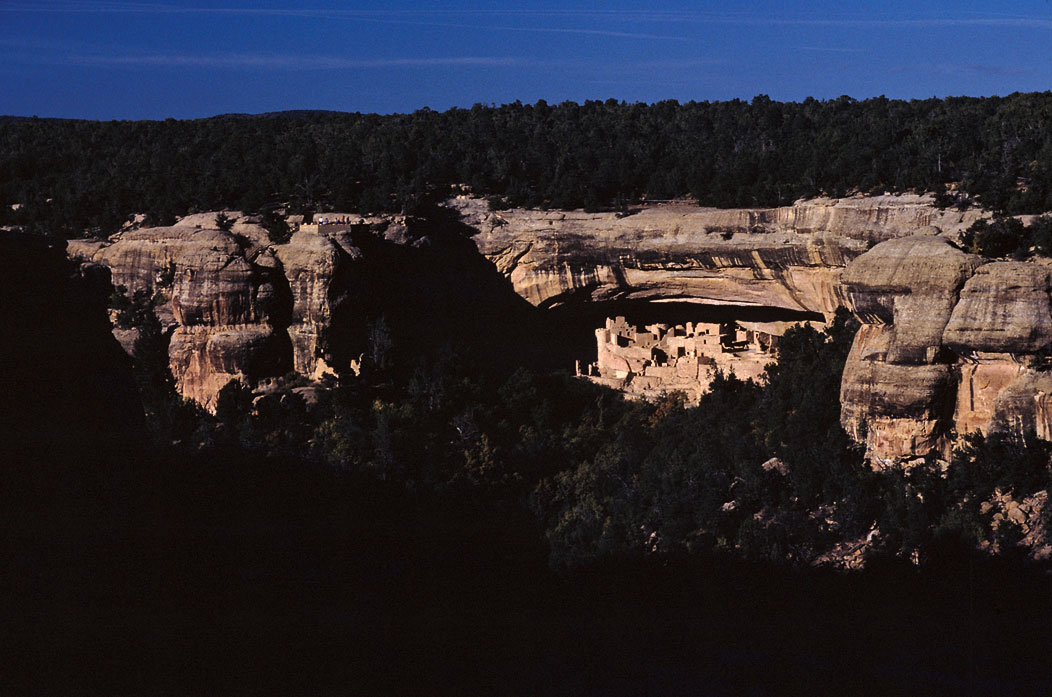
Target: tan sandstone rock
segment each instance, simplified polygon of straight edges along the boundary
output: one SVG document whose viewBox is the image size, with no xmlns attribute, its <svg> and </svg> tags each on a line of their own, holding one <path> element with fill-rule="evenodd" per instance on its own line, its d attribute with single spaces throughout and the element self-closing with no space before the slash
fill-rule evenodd
<svg viewBox="0 0 1052 697">
<path fill-rule="evenodd" d="M 942 342 L 942 334 L 956 303 L 959 289 L 981 263 L 981 258 L 960 252 L 942 237 L 914 236 L 882 242 L 847 266 L 842 277 L 842 281 L 849 308 L 865 323 L 891 325 L 892 332 L 887 349 L 887 362 L 908 364 L 929 363 L 935 359 Z"/>
<path fill-rule="evenodd" d="M 227 212 L 235 221 L 230 234 L 213 228 L 217 212 L 187 215 L 172 227 L 127 229 L 113 242 L 79 241 L 69 246 L 69 255 L 102 264 L 110 268 L 113 284 L 123 286 L 131 293 L 142 290 L 151 293 L 159 291 L 167 298 L 156 310 L 162 325 L 173 330 L 169 348 L 170 366 L 181 394 L 211 407 L 220 389 L 232 378 L 266 374 L 281 374 L 292 368 L 292 352 L 285 332 L 282 305 L 291 303 L 281 297 L 285 281 L 278 264 L 254 263 L 247 258 L 243 240 L 238 239 L 236 230 L 258 237 L 262 229 L 236 212 Z M 127 347 L 135 340 L 132 332 L 115 331 Z"/>
<path fill-rule="evenodd" d="M 292 318 L 288 331 L 293 347 L 293 367 L 297 373 L 314 377 L 319 367 L 318 360 L 323 356 L 322 337 L 331 320 L 335 307 L 348 300 L 345 295 L 332 293 L 333 282 L 341 263 L 340 247 L 332 240 L 322 234 L 300 231 L 293 235 L 289 243 L 278 248 L 275 255 L 281 264 L 293 298 Z"/>
<path fill-rule="evenodd" d="M 981 265 L 965 284 L 945 330 L 943 343 L 962 356 L 973 352 L 996 352 L 1033 353 L 1052 343 L 1052 313 L 1050 309 L 1049 290 L 1050 286 L 1049 269 L 1041 264 L 1029 262 L 994 262 Z"/>
<path fill-rule="evenodd" d="M 1017 379 L 1024 370 L 1024 366 L 1010 354 L 973 354 L 973 360 L 960 362 L 956 367 L 957 376 L 956 399 L 953 420 L 954 427 L 957 433 L 962 435 L 975 431 L 990 432 L 997 405 L 1002 392 Z"/>
<path fill-rule="evenodd" d="M 914 234 L 920 229 L 954 235 L 980 216 L 978 212 L 941 211 L 933 207 L 929 196 L 903 196 L 803 200 L 792 206 L 772 209 L 714 209 L 685 205 L 646 206 L 629 215 L 575 211 L 508 210 L 491 213 L 479 199 L 460 198 L 450 203 L 461 211 L 464 222 L 477 228 L 476 243 L 523 297 L 538 306 L 554 305 L 585 292 L 595 301 L 609 298 L 674 299 L 699 302 L 755 305 L 832 314 L 842 300 L 839 283 L 840 269 L 874 242 Z"/>
<path fill-rule="evenodd" d="M 722 210 L 683 205 L 644 206 L 629 214 L 515 210 L 492 212 L 478 199 L 461 198 L 451 203 L 477 232 L 473 238 L 479 249 L 522 297 L 543 308 L 582 298 L 725 303 L 830 313 L 846 302 L 865 324 L 856 339 L 842 382 L 843 422 L 849 433 L 864 438 L 875 458 L 912 457 L 945 447 L 950 430 L 1030 429 L 1052 438 L 1051 384 L 1045 375 L 1029 368 L 1033 354 L 1052 339 L 1046 265 L 1002 261 L 986 265 L 947 242 L 984 213 L 936 210 L 929 196 L 885 196 L 805 201 L 783 208 Z M 415 246 L 429 241 L 413 233 L 405 217 L 359 219 L 329 232 L 300 230 L 287 244 L 272 246 L 255 218 L 228 210 L 234 221 L 230 234 L 214 229 L 216 212 L 194 214 L 167 228 L 126 229 L 108 241 L 73 240 L 69 254 L 110 267 L 114 283 L 152 292 L 164 276 L 173 275 L 158 315 L 171 334 L 170 363 L 183 393 L 209 405 L 230 377 L 280 375 L 292 370 L 311 377 L 350 365 L 333 365 L 331 329 L 361 308 L 356 281 L 363 255 L 354 235 L 365 233 L 378 245 Z"/>
<path fill-rule="evenodd" d="M 901 365 L 884 362 L 883 358 L 889 328 L 878 325 L 864 325 L 857 335 L 845 365 L 841 388 L 841 422 L 845 429 L 854 439 L 865 443 L 871 455 L 880 460 L 903 458 L 945 448 L 945 427 L 953 408 L 953 385 L 951 369 L 948 365 Z"/>
<path fill-rule="evenodd" d="M 1052 343 L 1052 318 L 1049 299 L 1050 276 L 1047 262 L 988 262 L 959 251 L 941 237 L 919 236 L 883 242 L 849 264 L 842 277 L 848 304 L 863 324 L 848 359 L 842 382 L 842 423 L 852 437 L 865 440 L 873 457 L 883 461 L 925 454 L 932 447 L 947 453 L 953 434 L 1005 432 L 1020 436 L 1029 433 L 1052 439 L 1052 375 L 1035 370 L 1035 354 Z"/>
<path fill-rule="evenodd" d="M 208 407 L 213 406 L 220 390 L 231 380 L 279 374 L 283 368 L 282 359 L 287 341 L 281 333 L 266 325 L 225 325 L 220 327 L 198 325 L 177 327 L 170 341 L 169 354 L 179 393 Z"/>
<path fill-rule="evenodd" d="M 997 394 L 989 431 L 1018 434 L 1032 433 L 1043 440 L 1052 440 L 1052 373 L 1026 370 Z"/>
</svg>

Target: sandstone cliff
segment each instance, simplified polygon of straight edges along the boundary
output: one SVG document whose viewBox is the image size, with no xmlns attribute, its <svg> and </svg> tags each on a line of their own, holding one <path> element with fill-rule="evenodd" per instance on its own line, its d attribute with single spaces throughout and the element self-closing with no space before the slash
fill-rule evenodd
<svg viewBox="0 0 1052 697">
<path fill-rule="evenodd" d="M 108 240 L 73 240 L 67 249 L 74 259 L 109 267 L 114 285 L 124 286 L 130 294 L 140 290 L 162 293 L 165 299 L 156 311 L 168 335 L 170 366 L 181 394 L 211 408 L 223 386 L 236 377 L 250 382 L 294 372 L 315 380 L 330 372 L 348 372 L 367 350 L 370 328 L 383 316 L 396 348 L 409 355 L 414 349 L 466 344 L 462 338 L 470 336 L 472 345 L 501 344 L 491 351 L 493 363 L 516 359 L 511 347 L 544 342 L 524 313 L 533 309 L 512 290 L 469 240 L 472 231 L 439 210 L 435 219 L 392 216 L 370 218 L 330 213 L 326 217 L 347 222 L 337 225 L 303 226 L 284 244 L 271 244 L 253 217 L 227 212 L 236 221 L 229 233 L 214 228 L 216 213 L 197 214 L 180 219 L 174 226 L 127 230 Z M 113 332 L 130 352 L 135 333 L 117 329 Z"/>
<path fill-rule="evenodd" d="M 491 213 L 479 199 L 461 198 L 451 202 L 480 233 L 474 238 L 480 250 L 508 278 L 517 292 L 536 306 L 548 307 L 581 298 L 598 301 L 614 298 L 675 300 L 760 306 L 831 314 L 843 301 L 839 280 L 843 266 L 879 241 L 916 234 L 920 230 L 954 236 L 981 215 L 976 211 L 960 212 L 934 209 L 928 196 L 902 195 L 804 201 L 783 208 L 719 210 L 685 205 L 648 206 L 626 215 L 572 211 L 505 210 Z"/>
<path fill-rule="evenodd" d="M 266 244 L 266 234 L 251 218 L 234 213 L 237 222 L 229 233 L 214 229 L 215 213 L 184 217 L 175 226 L 127 231 L 106 242 L 75 240 L 69 243 L 70 256 L 103 264 L 111 270 L 113 285 L 122 285 L 131 293 L 138 290 L 159 291 L 167 298 L 157 312 L 170 336 L 170 364 L 180 393 L 210 407 L 221 388 L 232 378 L 254 379 L 285 374 L 293 370 L 315 377 L 323 366 L 323 349 L 318 341 L 340 297 L 328 294 L 327 284 L 347 255 L 331 239 L 298 234 L 277 253 Z"/>
<path fill-rule="evenodd" d="M 317 231 L 300 230 L 286 244 L 272 245 L 253 217 L 235 213 L 231 232 L 214 229 L 215 213 L 190 215 L 171 227 L 127 230 L 107 241 L 72 241 L 70 255 L 110 268 L 113 282 L 133 290 L 161 290 L 168 299 L 157 311 L 170 336 L 169 361 L 181 393 L 211 407 L 221 386 L 234 377 L 252 380 L 293 372 L 316 379 L 328 371 L 345 371 L 360 357 L 371 320 L 390 311 L 397 332 L 438 345 L 455 333 L 500 345 L 492 354 L 511 360 L 505 347 L 540 343 L 517 294 L 537 307 L 614 299 L 698 302 L 830 313 L 846 303 L 863 323 L 845 370 L 842 393 L 843 424 L 879 458 L 909 457 L 947 448 L 953 432 L 1004 429 L 1052 434 L 1051 377 L 1032 366 L 1052 339 L 1049 266 L 1037 262 L 984 262 L 957 249 L 948 240 L 981 215 L 977 212 L 938 211 L 924 195 L 805 201 L 791 207 L 763 210 L 715 210 L 673 205 L 647 207 L 630 214 L 512 210 L 491 213 L 480 200 L 461 198 L 449 203 L 457 214 L 444 219 L 373 218 Z"/>
<path fill-rule="evenodd" d="M 627 215 L 556 211 L 490 211 L 476 199 L 461 198 L 452 203 L 479 233 L 473 239 L 520 295 L 541 308 L 576 302 L 628 299 L 756 306 L 830 314 L 840 305 L 847 305 L 863 323 L 843 375 L 842 420 L 849 433 L 866 443 L 873 458 L 888 460 L 915 457 L 934 449 L 946 455 L 955 435 L 975 430 L 1050 433 L 1052 378 L 1035 367 L 1039 356 L 1052 342 L 1049 265 L 1039 262 L 990 262 L 960 250 L 952 242 L 983 213 L 934 209 L 930 197 L 905 195 L 805 201 L 790 207 L 761 210 L 717 210 L 675 205 L 644 207 Z"/>
<path fill-rule="evenodd" d="M 881 462 L 917 456 L 935 450 L 947 455 L 954 437 L 977 429 L 986 432 L 1035 433 L 1044 439 L 1050 436 L 1052 374 L 1042 371 L 1039 356 L 1052 342 L 1052 319 L 1049 296 L 1050 276 L 1047 262 L 988 262 L 962 252 L 940 237 L 919 236 L 883 242 L 850 263 L 842 276 L 847 303 L 863 325 L 855 340 L 843 376 L 841 396 L 843 426 L 853 437 L 866 443 L 871 456 Z"/>
</svg>

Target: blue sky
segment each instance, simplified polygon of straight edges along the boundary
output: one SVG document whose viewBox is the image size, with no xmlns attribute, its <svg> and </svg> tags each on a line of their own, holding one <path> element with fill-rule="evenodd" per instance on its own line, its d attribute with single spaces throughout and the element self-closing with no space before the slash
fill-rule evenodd
<svg viewBox="0 0 1052 697">
<path fill-rule="evenodd" d="M 277 2 L 262 0 L 123 2 L 72 0 L 0 0 L 0 114 L 102 119 L 187 118 L 234 112 L 318 109 L 388 113 L 492 103 L 608 99 L 629 101 L 750 99 L 761 92 L 781 101 L 840 96 L 908 98 L 959 95 L 980 96 L 1052 89 L 1052 4 L 1047 0 L 1015 0 L 1010 3 L 972 2 L 635 2 L 492 3 L 441 2 Z"/>
</svg>

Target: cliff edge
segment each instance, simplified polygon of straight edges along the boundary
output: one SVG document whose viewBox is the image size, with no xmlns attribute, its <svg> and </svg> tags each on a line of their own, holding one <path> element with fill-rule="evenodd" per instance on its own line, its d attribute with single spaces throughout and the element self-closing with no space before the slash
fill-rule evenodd
<svg viewBox="0 0 1052 697">
<path fill-rule="evenodd" d="M 577 300 L 598 301 L 613 299 L 668 300 L 759 306 L 832 315 L 843 302 L 839 277 L 844 266 L 876 243 L 922 231 L 954 237 L 983 215 L 980 211 L 937 210 L 928 194 L 802 200 L 792 206 L 767 209 L 712 209 L 683 204 L 645 206 L 622 213 L 589 213 L 581 211 L 489 210 L 480 199 L 461 197 L 449 202 L 478 233 L 474 238 L 480 250 L 507 277 L 517 293 L 538 307 L 548 307 Z"/>
</svg>

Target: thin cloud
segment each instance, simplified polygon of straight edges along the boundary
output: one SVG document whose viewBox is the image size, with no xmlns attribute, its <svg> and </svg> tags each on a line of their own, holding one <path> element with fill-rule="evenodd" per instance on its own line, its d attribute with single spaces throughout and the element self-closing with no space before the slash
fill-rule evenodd
<svg viewBox="0 0 1052 697">
<path fill-rule="evenodd" d="M 843 19 L 810 20 L 778 19 L 759 20 L 755 22 L 776 25 L 793 25 L 845 27 L 899 28 L 914 29 L 944 27 L 978 27 L 1052 29 L 1052 20 L 1035 18 L 989 18 L 966 19 L 962 18 L 954 19 Z"/>
<path fill-rule="evenodd" d="M 578 27 L 557 27 L 498 25 L 426 20 L 425 17 L 482 16 L 488 17 L 509 16 L 532 17 L 617 17 L 607 12 L 591 13 L 564 12 L 488 11 L 425 10 L 421 11 L 378 10 L 351 10 L 304 8 L 216 7 L 184 7 L 162 4 L 128 3 L 101 3 L 88 4 L 76 3 L 57 3 L 38 5 L 12 4 L 0 6 L 0 11 L 56 13 L 118 13 L 141 14 L 223 14 L 247 16 L 272 16 L 314 18 L 341 18 L 380 23 L 480 30 L 601 36 L 617 38 L 656 40 L 689 41 L 685 36 Z"/>
<path fill-rule="evenodd" d="M 218 7 L 189 7 L 158 3 L 114 2 L 53 2 L 49 3 L 6 3 L 0 6 L 0 11 L 15 12 L 68 13 L 203 14 L 217 14 L 330 18 L 337 17 L 397 21 L 401 18 L 416 18 L 421 24 L 486 29 L 591 34 L 632 38 L 665 39 L 682 39 L 686 37 L 659 36 L 654 34 L 573 27 L 568 28 L 493 26 L 438 23 L 418 20 L 425 17 L 451 17 L 458 16 L 609 19 L 639 22 L 679 22 L 690 21 L 722 24 L 910 28 L 953 27 L 991 27 L 1052 29 L 1052 18 L 1026 16 L 992 12 L 968 13 L 973 16 L 896 18 L 864 17 L 818 17 L 686 11 L 636 10 L 579 10 L 481 9 L 465 10 L 443 9 L 409 10 L 355 10 L 320 8 Z"/>
<path fill-rule="evenodd" d="M 793 46 L 789 48 L 806 51 L 821 52 L 850 53 L 866 53 L 864 49 L 853 48 L 831 47 L 807 46 Z"/>
<path fill-rule="evenodd" d="M 603 80 L 596 79 L 592 80 L 583 80 L 584 84 L 600 86 L 619 86 L 628 85 L 643 86 L 653 88 L 677 88 L 696 87 L 700 83 L 709 81 L 709 77 L 703 75 L 692 79 L 674 80 Z"/>
<path fill-rule="evenodd" d="M 472 29 L 488 31 L 504 31 L 605 36 L 619 38 L 670 41 L 689 41 L 688 37 L 672 35 L 663 35 L 621 31 L 577 28 L 535 27 L 496 25 L 479 25 L 458 23 L 414 21 L 363 17 L 364 21 L 380 22 L 392 24 L 412 25 Z"/>
<path fill-rule="evenodd" d="M 295 17 L 313 19 L 343 19 L 367 22 L 465 29 L 496 32 L 520 32 L 593 36 L 638 40 L 691 41 L 689 36 L 590 26 L 599 21 L 630 22 L 634 28 L 643 22 L 653 25 L 678 26 L 684 23 L 753 26 L 786 26 L 881 29 L 990 28 L 1052 30 L 1052 17 L 1031 17 L 998 13 L 964 13 L 956 17 L 820 16 L 688 11 L 636 10 L 481 9 L 465 10 L 448 9 L 378 10 L 340 9 L 301 7 L 190 7 L 159 3 L 115 2 L 67 2 L 9 3 L 0 4 L 0 12 L 154 14 L 207 14 L 211 15 Z M 577 26 L 543 26 L 536 24 L 478 24 L 471 22 L 470 18 L 505 18 L 562 20 Z M 849 52 L 853 50 L 802 46 L 799 50 Z"/>
<path fill-rule="evenodd" d="M 0 48 L 8 48 L 30 50 L 57 50 L 68 49 L 71 42 L 63 42 L 59 41 L 42 39 L 35 37 L 0 37 Z"/>
<path fill-rule="evenodd" d="M 110 55 L 97 55 L 85 54 L 33 59 L 38 63 L 70 65 L 129 67 L 147 66 L 158 67 L 196 67 L 238 69 L 305 70 L 375 69 L 413 67 L 504 67 L 522 65 L 522 59 L 507 57 L 456 57 L 357 59 L 334 56 L 317 56 L 254 54 L 233 54 L 211 55 L 186 54 Z"/>
<path fill-rule="evenodd" d="M 699 59 L 673 60 L 666 60 L 644 61 L 632 64 L 626 67 L 649 70 L 684 70 L 709 67 L 715 65 L 724 65 L 728 63 L 727 59 L 717 58 L 703 58 Z"/>
<path fill-rule="evenodd" d="M 312 7 L 186 6 L 161 3 L 135 2 L 82 2 L 68 0 L 64 2 L 8 3 L 0 4 L 0 12 L 37 13 L 152 14 L 197 14 L 260 15 L 286 17 L 313 17 L 384 18 L 441 16 L 578 18 L 597 19 L 619 19 L 631 21 L 698 21 L 729 24 L 797 24 L 813 26 L 969 26 L 1026 26 L 1052 28 L 1052 18 L 1001 13 L 979 12 L 962 13 L 962 17 L 877 18 L 873 17 L 801 17 L 739 13 L 714 13 L 687 11 L 661 11 L 657 9 L 498 9 L 345 9 Z M 623 31 L 619 36 L 648 36 Z M 566 28 L 566 32 L 585 29 Z M 528 31 L 533 27 L 518 27 Z"/>
<path fill-rule="evenodd" d="M 1027 74 L 1030 70 L 1022 68 L 1010 68 L 1003 66 L 975 64 L 958 66 L 961 72 L 973 73 L 1004 76 L 1015 76 Z"/>
<path fill-rule="evenodd" d="M 968 74 L 978 74 L 1010 77 L 1028 74 L 1034 72 L 1030 69 L 986 64 L 959 64 L 942 63 L 938 64 L 917 64 L 893 66 L 890 70 L 897 73 L 904 72 L 932 72 L 957 75 Z"/>
<path fill-rule="evenodd" d="M 650 16 L 654 14 L 637 11 L 599 10 L 595 11 L 508 9 L 493 10 L 481 9 L 464 10 L 446 9 L 417 9 L 407 10 L 387 9 L 375 10 L 296 7 L 277 8 L 269 7 L 205 7 L 183 6 L 159 3 L 115 2 L 67 2 L 25 3 L 7 3 L 0 7 L 0 11 L 56 13 L 212 14 L 318 17 L 349 17 L 496 16 L 565 17 L 610 17 L 623 16 L 633 18 L 643 15 Z"/>
</svg>

